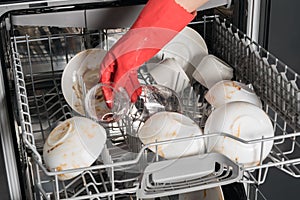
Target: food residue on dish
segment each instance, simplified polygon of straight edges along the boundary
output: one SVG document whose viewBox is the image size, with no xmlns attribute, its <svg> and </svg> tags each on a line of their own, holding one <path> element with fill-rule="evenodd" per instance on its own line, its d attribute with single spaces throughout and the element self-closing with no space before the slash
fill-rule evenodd
<svg viewBox="0 0 300 200">
<path fill-rule="evenodd" d="M 241 132 L 241 125 L 239 124 L 237 133 L 237 137 L 240 138 Z"/>
<path fill-rule="evenodd" d="M 74 164 L 73 163 L 72 168 L 76 169 L 82 167 L 76 164 Z"/>
<path fill-rule="evenodd" d="M 241 90 L 241 86 L 237 85 L 239 84 L 233 81 L 231 81 L 223 84 L 226 86 L 233 87 L 237 89 L 237 90 Z"/>
<path fill-rule="evenodd" d="M 48 150 L 47 149 L 47 153 L 49 153 L 54 150 L 58 147 L 64 143 L 59 143 L 57 144 L 53 147 Z"/>
<path fill-rule="evenodd" d="M 102 117 L 103 122 L 104 121 L 107 122 L 111 122 L 115 121 L 114 114 L 112 113 L 108 113 L 106 114 Z"/>
<path fill-rule="evenodd" d="M 231 99 L 235 92 L 236 91 L 226 91 L 226 95 L 225 98 L 229 100 Z"/>
<path fill-rule="evenodd" d="M 166 133 L 165 136 L 168 140 L 169 139 L 177 136 L 177 133 L 178 132 L 174 131 L 170 133 Z"/>
<path fill-rule="evenodd" d="M 74 129 L 74 127 L 71 121 L 69 121 L 65 123 L 60 125 L 53 130 L 50 136 L 52 141 L 57 141 L 64 137 L 68 132 L 72 132 Z"/>
<path fill-rule="evenodd" d="M 203 191 L 203 198 L 205 199 L 207 196 L 207 190 L 205 188 Z"/>
<path fill-rule="evenodd" d="M 65 167 L 69 165 L 66 163 L 63 164 L 60 164 L 60 165 L 56 167 L 56 171 L 60 171 L 65 170 Z"/>
<path fill-rule="evenodd" d="M 93 69 L 86 67 L 84 67 L 85 71 L 82 72 L 82 78 L 85 84 L 87 90 L 89 90 L 98 83 L 99 79 L 99 69 L 97 68 L 93 68 Z"/>
<path fill-rule="evenodd" d="M 104 96 L 102 92 L 102 88 L 100 87 L 98 87 L 92 96 L 92 98 L 90 103 L 90 107 L 88 108 L 92 114 L 95 118 L 106 121 L 112 121 L 113 116 L 110 112 L 112 111 L 107 107 Z M 107 115 L 108 114 L 110 115 Z"/>
<path fill-rule="evenodd" d="M 157 151 L 159 152 L 157 152 L 161 157 L 165 157 L 165 154 L 164 154 L 162 146 L 160 146 L 162 145 L 158 146 Z"/>
<path fill-rule="evenodd" d="M 241 134 L 241 126 L 240 122 L 237 126 L 236 122 L 242 117 L 240 116 L 239 116 L 235 118 L 233 122 L 230 126 L 230 129 L 233 135 L 239 138 L 240 138 Z"/>
<path fill-rule="evenodd" d="M 239 157 L 236 157 L 235 160 L 236 163 L 238 163 L 239 159 Z"/>
<path fill-rule="evenodd" d="M 67 133 L 72 133 L 74 130 L 74 126 L 72 121 L 68 121 L 65 123 L 60 125 L 54 129 L 51 133 L 49 137 L 51 139 L 47 140 L 48 145 L 51 147 L 48 151 L 47 149 L 47 153 L 49 153 L 54 150 L 58 147 L 62 145 L 64 142 L 65 141 L 59 142 Z M 60 143 L 57 143 L 58 142 Z"/>
<path fill-rule="evenodd" d="M 84 132 L 87 136 L 87 137 L 91 139 L 94 138 L 95 134 L 94 132 L 92 133 L 88 131 L 90 130 L 85 130 Z"/>
</svg>

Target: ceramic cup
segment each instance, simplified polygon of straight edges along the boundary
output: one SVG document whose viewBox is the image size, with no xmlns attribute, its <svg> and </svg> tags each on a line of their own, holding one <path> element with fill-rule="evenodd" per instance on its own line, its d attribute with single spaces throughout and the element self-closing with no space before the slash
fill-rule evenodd
<svg viewBox="0 0 300 200">
<path fill-rule="evenodd" d="M 233 69 L 226 63 L 217 57 L 213 55 L 207 55 L 209 56 L 205 56 L 197 67 L 192 76 L 197 81 L 204 86 L 209 89 L 215 84 L 220 81 L 224 80 L 228 80 L 232 79 L 233 75 Z"/>
<path fill-rule="evenodd" d="M 274 135 L 273 126 L 267 114 L 260 108 L 252 104 L 245 102 L 231 102 L 215 109 L 208 118 L 205 125 L 204 134 L 217 133 L 226 133 L 236 137 L 247 141 L 252 140 L 273 137 Z M 220 137 L 209 137 L 206 142 L 208 152 L 216 152 L 221 153 L 238 163 L 243 164 L 246 166 L 255 166 L 259 164 L 262 151 L 262 159 L 265 159 L 271 150 L 273 145 L 273 141 L 266 141 L 263 145 L 263 149 L 261 149 L 262 145 L 260 142 L 256 143 L 246 144 L 237 141 L 228 137 L 218 136 Z"/>
<path fill-rule="evenodd" d="M 259 107 L 260 108 L 262 108 L 262 104 L 261 101 L 252 88 L 251 85 L 246 85 L 242 83 L 235 81 L 225 80 L 217 83 L 212 87 L 211 87 L 207 93 L 206 92 L 205 98 L 213 107 L 217 108 L 227 103 L 238 101 L 242 101 L 251 103 Z"/>
<path fill-rule="evenodd" d="M 150 75 L 152 76 L 156 83 L 160 85 L 165 86 L 177 92 L 178 93 L 182 91 L 184 89 L 189 86 L 189 79 L 188 77 L 175 58 L 166 58 L 157 64 L 154 68 L 149 71 Z"/>
<path fill-rule="evenodd" d="M 196 139 L 192 137 L 199 135 L 202 135 L 202 132 L 198 125 L 191 119 L 179 113 L 171 112 L 160 112 L 153 115 L 147 120 L 138 133 L 138 137 L 139 137 L 143 144 L 148 144 L 156 142 L 169 140 L 187 137 L 191 137 L 191 140 L 177 142 L 173 142 L 166 144 L 154 146 L 150 147 L 153 152 L 157 152 L 161 157 L 168 159 L 173 159 L 181 157 L 193 155 L 200 154 L 204 153 L 204 139 Z"/>
<path fill-rule="evenodd" d="M 95 122 L 89 119 L 81 117 L 73 117 L 61 123 L 51 132 L 46 141 L 44 145 L 43 152 L 43 157 L 46 165 L 49 170 L 54 171 L 60 171 L 70 169 L 74 169 L 78 168 L 89 167 L 99 156 L 103 148 L 106 141 L 106 132 L 104 128 Z M 82 172 L 73 172 L 58 175 L 58 180 L 68 180 L 80 174 Z"/>
</svg>

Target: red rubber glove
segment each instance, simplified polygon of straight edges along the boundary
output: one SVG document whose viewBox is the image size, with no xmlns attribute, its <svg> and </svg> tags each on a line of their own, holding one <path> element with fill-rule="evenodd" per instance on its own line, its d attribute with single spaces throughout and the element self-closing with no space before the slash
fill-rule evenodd
<svg viewBox="0 0 300 200">
<path fill-rule="evenodd" d="M 188 12 L 181 6 L 174 1 L 176 0 L 149 0 L 148 2 L 131 28 L 111 49 L 107 54 L 103 60 L 100 67 L 100 83 L 109 84 L 116 88 L 120 87 L 125 88 L 133 103 L 135 102 L 141 93 L 141 88 L 137 76 L 137 68 L 154 56 L 164 46 L 180 31 L 196 16 Z M 112 90 L 103 87 L 103 92 L 107 102 L 112 102 L 113 97 Z M 112 103 L 108 103 L 108 107 L 112 107 Z"/>
</svg>

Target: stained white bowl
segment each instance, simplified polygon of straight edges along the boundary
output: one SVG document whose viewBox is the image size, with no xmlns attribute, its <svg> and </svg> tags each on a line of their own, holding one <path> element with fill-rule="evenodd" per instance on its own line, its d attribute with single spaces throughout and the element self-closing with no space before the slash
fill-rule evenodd
<svg viewBox="0 0 300 200">
<path fill-rule="evenodd" d="M 273 126 L 267 114 L 260 108 L 252 104 L 245 102 L 231 102 L 215 109 L 207 119 L 204 130 L 204 134 L 217 133 L 226 133 L 236 137 L 247 141 L 252 140 L 273 137 L 274 133 Z M 238 163 L 243 164 L 246 166 L 254 166 L 260 163 L 261 151 L 262 153 L 262 159 L 265 159 L 271 150 L 273 145 L 273 140 L 264 142 L 262 151 L 261 150 L 261 143 L 245 144 L 237 141 L 228 137 L 218 136 L 220 137 L 209 137 L 206 142 L 208 152 L 216 152 L 224 154 L 232 160 Z"/>
<path fill-rule="evenodd" d="M 149 71 L 150 74 L 156 82 L 156 83 L 160 85 L 165 86 L 177 92 L 178 93 L 190 85 L 189 83 L 189 79 L 188 77 L 175 58 L 167 58 L 160 62 L 153 68 Z"/>
<path fill-rule="evenodd" d="M 259 107 L 260 108 L 262 108 L 262 104 L 261 101 L 252 88 L 247 85 L 244 84 L 236 81 L 225 80 L 217 83 L 212 87 L 211 87 L 207 93 L 206 92 L 205 98 L 213 107 L 217 108 L 227 103 L 239 101 L 248 102 L 253 104 Z"/>
<path fill-rule="evenodd" d="M 199 33 L 192 28 L 186 27 L 176 35 L 169 43 L 165 45 L 162 49 L 156 56 L 162 59 L 169 58 L 175 58 L 180 64 L 180 65 L 190 79 L 192 78 L 192 75 L 198 65 L 205 56 L 208 55 L 208 49 L 204 39 L 203 39 Z"/>
<path fill-rule="evenodd" d="M 190 62 L 193 64 L 199 64 L 202 58 L 208 54 L 208 49 L 204 39 L 202 37 L 198 32 L 193 29 L 189 27 L 186 27 L 176 35 L 171 41 L 166 44 L 158 54 L 158 55 L 162 56 L 163 54 L 164 58 L 180 58 Z"/>
<path fill-rule="evenodd" d="M 98 124 L 91 120 L 86 118 L 80 117 L 74 117 L 67 120 L 60 124 L 51 132 L 46 141 L 44 145 L 43 152 L 43 157 L 46 165 L 49 170 L 54 171 L 60 171 L 69 169 L 73 169 L 85 167 L 89 167 L 99 156 L 103 148 L 106 141 L 106 132 L 104 128 Z M 80 172 L 75 172 L 71 173 L 67 173 L 58 175 L 58 180 L 67 180 L 72 178 L 80 174 Z"/>
<path fill-rule="evenodd" d="M 181 157 L 193 155 L 200 154 L 204 153 L 205 148 L 203 139 L 196 139 L 192 137 L 199 135 L 202 135 L 202 132 L 198 125 L 191 119 L 179 113 L 171 112 L 161 112 L 153 115 L 148 119 L 138 133 L 138 137 L 139 137 L 143 144 L 148 144 L 156 142 L 169 140 L 187 137 L 191 137 L 191 140 L 178 142 L 174 142 L 166 144 L 154 146 L 149 148 L 154 152 L 158 151 L 156 152 L 162 157 L 168 159 L 173 159 Z"/>
<path fill-rule="evenodd" d="M 233 78 L 233 69 L 226 63 L 224 61 L 213 55 L 209 55 L 205 56 L 197 67 L 192 76 L 197 81 L 202 85 L 209 89 L 215 84 L 220 81 L 225 80 L 229 80 Z"/>
</svg>

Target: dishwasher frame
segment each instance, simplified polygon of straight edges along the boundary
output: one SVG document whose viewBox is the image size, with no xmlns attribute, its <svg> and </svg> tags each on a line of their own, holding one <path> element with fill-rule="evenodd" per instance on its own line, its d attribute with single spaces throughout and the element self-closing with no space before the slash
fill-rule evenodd
<svg viewBox="0 0 300 200">
<path fill-rule="evenodd" d="M 134 0 L 130 1 L 124 0 L 91 0 L 87 1 L 83 0 L 45 0 L 31 1 L 17 0 L 17 1 L 1 3 L 0 8 L 1 23 L 0 23 L 2 35 L 1 50 L 3 56 L 1 56 L 1 66 L 0 81 L 2 89 L 0 95 L 2 102 L 0 106 L 2 111 L 1 114 L 1 122 L 2 130 L 0 130 L 5 169 L 7 174 L 6 177 L 9 196 L 13 199 L 19 199 L 27 195 L 31 200 L 31 195 L 26 192 L 31 190 L 31 186 L 25 183 L 23 179 L 27 179 L 23 175 L 28 168 L 22 164 L 22 160 L 26 158 L 18 154 L 21 148 L 19 143 L 20 139 L 18 135 L 19 129 L 15 130 L 14 126 L 18 123 L 14 119 L 13 112 L 15 108 L 10 108 L 10 103 L 13 102 L 10 96 L 10 87 L 13 74 L 10 70 L 12 65 L 10 55 L 6 55 L 12 52 L 10 49 L 9 35 L 14 35 L 11 30 L 13 26 L 12 13 L 19 15 L 20 13 L 24 17 L 29 14 L 36 13 L 40 14 L 44 12 L 53 11 L 57 13 L 68 11 L 69 14 L 71 10 L 99 7 L 100 8 L 110 6 L 114 9 L 120 6 L 131 6 L 129 12 L 132 16 L 128 18 L 128 11 L 125 15 L 123 22 L 131 24 L 142 6 L 147 0 Z M 227 5 L 228 8 L 231 4 L 231 0 L 211 0 L 208 4 L 200 8 L 201 11 L 207 9 L 217 7 L 223 5 Z M 95 16 L 101 18 L 106 17 L 100 14 L 100 16 Z M 45 26 L 49 25 L 47 19 Z M 64 18 L 65 20 L 60 21 L 70 22 Z M 236 10 L 240 13 L 240 8 Z M 253 16 L 248 15 L 248 19 Z M 55 18 L 47 18 L 52 20 Z M 74 22 L 74 19 L 70 21 Z M 242 15 L 246 13 L 245 11 Z"/>
<path fill-rule="evenodd" d="M 299 177 L 299 170 L 300 158 L 288 158 L 294 153 L 295 149 L 300 148 L 298 140 L 300 135 L 299 130 L 299 104 L 300 96 L 298 75 L 291 70 L 276 58 L 266 51 L 227 21 L 222 19 L 217 16 L 205 16 L 202 21 L 194 22 L 190 26 L 202 26 L 202 36 L 208 40 L 208 45 L 213 51 L 211 52 L 228 62 L 236 70 L 236 75 L 235 79 L 248 83 L 252 83 L 259 95 L 264 98 L 264 108 L 269 114 L 275 126 L 275 131 L 278 135 L 273 138 L 264 138 L 253 141 L 244 141 L 238 138 L 232 138 L 238 141 L 246 144 L 255 143 L 262 143 L 269 140 L 277 141 L 275 148 L 278 151 L 273 153 L 270 160 L 274 163 L 260 163 L 258 166 L 247 168 L 237 165 L 244 174 L 244 178 L 239 178 L 241 182 L 257 185 L 262 184 L 267 176 L 268 167 L 276 167 L 295 177 Z M 57 175 L 66 172 L 51 172 L 47 170 L 43 164 L 42 158 L 36 147 L 32 126 L 29 103 L 28 105 L 26 84 L 34 84 L 30 79 L 35 75 L 31 72 L 28 80 L 24 74 L 22 64 L 18 50 L 18 44 L 24 43 L 28 51 L 27 58 L 31 67 L 30 54 L 30 43 L 35 42 L 39 45 L 41 41 L 47 41 L 50 54 L 53 40 L 61 38 L 66 41 L 68 37 L 79 37 L 81 41 L 85 41 L 90 34 L 82 33 L 76 34 L 64 34 L 52 36 L 50 35 L 39 38 L 32 38 L 28 36 L 13 37 L 11 43 L 13 52 L 12 55 L 14 73 L 15 87 L 17 90 L 16 96 L 18 100 L 20 122 L 21 128 L 20 135 L 26 150 L 25 157 L 27 157 L 28 150 L 32 154 L 33 164 L 28 163 L 29 168 L 35 169 L 53 177 L 55 196 L 56 200 L 60 198 L 58 194 L 61 186 L 58 181 Z M 112 173 L 112 177 L 105 177 L 111 180 L 112 191 L 108 191 L 104 194 L 98 194 L 99 197 L 112 195 L 114 200 L 114 194 L 126 192 L 115 190 L 112 171 L 119 166 L 138 163 L 137 158 L 126 163 L 120 163 L 101 165 L 96 165 L 89 168 L 73 170 L 68 171 L 85 171 L 80 178 L 85 179 L 86 175 L 92 179 L 94 191 L 100 183 L 91 178 L 94 172 L 104 173 L 100 169 L 111 168 L 107 173 Z M 46 198 L 50 196 L 44 188 L 38 172 L 29 181 L 36 182 L 34 184 L 41 194 Z M 72 116 L 73 114 L 69 107 L 65 105 L 61 108 L 63 112 L 67 113 L 63 118 Z M 280 145 L 288 140 L 291 140 L 290 149 L 285 151 L 281 150 Z M 55 89 L 59 89 L 59 74 L 53 73 Z M 125 189 L 127 193 L 135 193 L 139 186 L 134 183 L 130 189 Z M 50 56 L 50 60 L 52 70 L 57 70 L 53 64 L 55 64 L 56 58 Z M 210 23 L 217 24 L 215 28 L 214 32 L 210 32 Z M 95 34 L 108 39 L 104 31 Z M 200 97 L 193 97 L 193 101 L 189 97 L 187 100 L 187 105 Z M 66 52 L 64 61 L 68 62 L 71 57 Z M 150 146 L 144 146 L 138 155 L 142 155 L 142 152 Z M 102 185 L 106 185 L 103 176 L 101 174 Z M 75 182 L 71 181 L 68 185 L 62 186 L 67 188 Z M 91 187 L 87 180 L 85 189 Z M 218 136 L 229 136 L 221 132 Z M 114 132 L 116 127 L 109 127 Z M 214 40 L 208 38 L 211 34 Z M 89 197 L 97 197 L 97 195 L 90 195 Z M 144 77 L 145 82 L 150 79 Z M 277 68 L 277 72 L 271 71 Z M 62 93 L 58 93 L 59 99 Z M 109 147 L 105 150 L 112 150 Z M 252 171 L 256 170 L 257 174 Z M 270 90 L 273 92 L 265 92 Z M 57 122 L 50 122 L 54 124 Z"/>
</svg>

